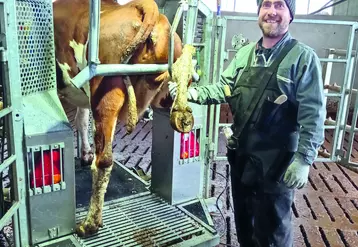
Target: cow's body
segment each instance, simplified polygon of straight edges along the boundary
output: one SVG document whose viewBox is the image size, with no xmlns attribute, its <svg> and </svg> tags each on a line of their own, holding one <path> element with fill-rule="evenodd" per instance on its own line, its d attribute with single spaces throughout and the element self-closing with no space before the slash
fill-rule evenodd
<svg viewBox="0 0 358 247">
<path fill-rule="evenodd" d="M 77 75 L 87 64 L 86 47 L 89 23 L 88 19 L 89 9 L 88 0 L 57 0 L 54 4 L 54 23 L 58 88 L 59 96 L 78 107 L 76 118 L 76 125 L 82 138 L 82 146 L 83 158 L 89 160 L 93 159 L 91 168 L 93 177 L 92 195 L 88 214 L 85 220 L 78 226 L 77 231 L 79 235 L 88 235 L 96 232 L 102 223 L 102 207 L 105 193 L 109 180 L 112 164 L 112 141 L 117 119 L 127 122 L 128 112 L 128 101 L 127 89 L 122 76 L 100 77 L 94 77 L 84 89 L 77 89 L 71 84 L 70 79 Z M 109 0 L 102 0 L 101 9 L 99 53 L 99 59 L 102 64 L 119 64 L 125 62 L 132 64 L 159 64 L 168 62 L 168 53 L 170 25 L 166 17 L 160 14 L 154 0 L 137 0 L 122 6 Z M 166 72 L 161 74 L 135 76 L 131 76 L 130 80 L 133 86 L 137 102 L 137 113 L 142 114 L 149 104 L 157 107 L 168 107 L 173 102 L 168 96 L 167 83 L 170 75 Z M 95 155 L 91 154 L 91 150 L 87 140 L 88 117 L 89 109 L 93 110 Z M 175 48 L 174 61 L 182 54 L 182 46 L 179 37 L 175 34 Z"/>
</svg>

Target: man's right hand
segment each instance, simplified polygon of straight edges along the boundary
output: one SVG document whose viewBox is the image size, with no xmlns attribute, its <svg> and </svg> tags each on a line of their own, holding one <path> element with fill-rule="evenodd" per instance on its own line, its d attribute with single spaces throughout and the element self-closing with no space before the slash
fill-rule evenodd
<svg viewBox="0 0 358 247">
<path fill-rule="evenodd" d="M 169 81 L 168 83 L 168 87 L 171 98 L 174 100 L 176 96 L 177 90 L 177 83 Z M 198 97 L 198 93 L 196 89 L 192 88 L 189 88 L 187 92 L 187 97 L 188 101 L 196 101 Z"/>
</svg>

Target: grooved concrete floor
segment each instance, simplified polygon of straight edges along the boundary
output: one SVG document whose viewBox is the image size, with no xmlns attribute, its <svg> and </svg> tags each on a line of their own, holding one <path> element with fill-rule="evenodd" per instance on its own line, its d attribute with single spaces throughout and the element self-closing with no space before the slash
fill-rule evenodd
<svg viewBox="0 0 358 247">
<path fill-rule="evenodd" d="M 297 191 L 295 198 L 295 202 L 293 206 L 295 237 L 295 247 L 305 246 L 310 247 L 353 247 L 358 246 L 358 174 L 346 168 L 334 163 L 322 163 L 316 162 L 311 170 L 310 175 L 309 182 L 304 189 Z M 115 158 L 124 164 L 128 167 L 140 167 L 150 173 L 151 162 L 150 158 L 151 148 L 151 134 L 152 126 L 151 122 L 140 122 L 132 135 L 125 135 L 125 130 L 121 124 L 117 125 L 114 147 Z M 221 174 L 211 174 L 211 196 L 217 196 L 225 189 L 220 199 L 224 216 L 223 220 L 219 213 L 214 215 L 214 222 L 219 232 L 223 234 L 221 242 L 229 245 L 238 246 L 235 230 L 235 227 L 231 205 L 231 196 L 229 176 L 230 168 L 227 162 L 217 162 L 212 165 L 213 170 Z M 324 147 L 330 150 L 332 143 L 332 133 L 327 131 Z M 358 143 L 356 139 L 352 157 L 356 162 L 358 159 Z M 67 111 L 69 119 L 73 120 L 75 112 L 74 108 Z M 226 185 L 227 179 L 229 188 L 225 190 Z"/>
</svg>

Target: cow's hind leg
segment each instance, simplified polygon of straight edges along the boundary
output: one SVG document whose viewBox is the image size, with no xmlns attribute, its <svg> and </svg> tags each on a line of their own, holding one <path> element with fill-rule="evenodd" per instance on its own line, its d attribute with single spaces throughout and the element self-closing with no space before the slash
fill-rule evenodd
<svg viewBox="0 0 358 247">
<path fill-rule="evenodd" d="M 88 136 L 89 118 L 89 109 L 83 108 L 79 108 L 78 106 L 75 120 L 75 124 L 79 134 L 81 141 L 81 164 L 82 166 L 86 166 L 91 165 L 94 157 L 93 152 L 90 145 Z"/>
<path fill-rule="evenodd" d="M 92 193 L 88 212 L 86 217 L 77 227 L 77 234 L 80 236 L 88 236 L 97 232 L 102 225 L 102 209 L 104 202 L 104 196 L 106 192 L 109 181 L 112 168 L 113 157 L 112 152 L 112 142 L 118 114 L 124 102 L 124 97 L 123 90 L 112 85 L 111 89 L 106 88 L 102 95 L 105 95 L 97 101 L 93 97 L 92 108 L 95 132 L 94 138 L 95 144 L 95 155 L 94 160 L 91 166 L 92 176 Z M 100 86 L 104 85 L 111 86 L 110 81 L 104 81 Z"/>
</svg>

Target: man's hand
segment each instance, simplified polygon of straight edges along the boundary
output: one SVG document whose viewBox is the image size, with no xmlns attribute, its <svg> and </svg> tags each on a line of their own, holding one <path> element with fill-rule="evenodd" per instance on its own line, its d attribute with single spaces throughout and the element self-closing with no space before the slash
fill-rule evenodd
<svg viewBox="0 0 358 247">
<path fill-rule="evenodd" d="M 193 88 L 189 88 L 187 92 L 187 97 L 188 101 L 196 101 L 198 97 L 198 95 L 197 90 Z M 169 81 L 168 84 L 169 92 L 172 99 L 174 100 L 176 96 L 177 90 L 177 83 Z"/>
<path fill-rule="evenodd" d="M 309 171 L 310 169 L 310 165 L 303 160 L 303 158 L 297 156 L 288 168 L 284 176 L 284 181 L 289 188 L 295 189 L 299 189 L 303 188 L 306 184 L 308 180 Z"/>
</svg>

